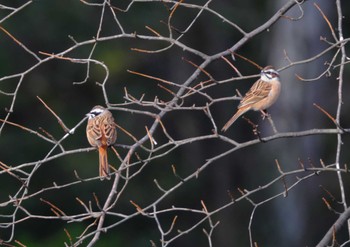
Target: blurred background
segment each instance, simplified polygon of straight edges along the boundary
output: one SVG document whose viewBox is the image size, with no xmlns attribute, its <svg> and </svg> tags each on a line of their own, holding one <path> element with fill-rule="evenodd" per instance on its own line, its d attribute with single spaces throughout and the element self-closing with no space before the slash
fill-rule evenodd
<svg viewBox="0 0 350 247">
<path fill-rule="evenodd" d="M 237 52 L 262 66 L 272 64 L 279 70 L 283 86 L 281 96 L 269 111 L 279 132 L 295 132 L 317 128 L 334 128 L 333 122 L 315 107 L 314 102 L 335 117 L 338 101 L 338 67 L 331 66 L 331 74 L 312 81 L 299 81 L 296 75 L 306 79 L 318 78 L 335 55 L 336 49 L 310 62 L 283 68 L 291 62 L 312 58 L 330 45 L 319 37 L 334 43 L 329 26 L 313 3 L 320 7 L 337 33 L 337 15 L 335 1 L 307 1 L 299 7 L 295 6 L 267 30 L 252 38 Z M 87 65 L 56 59 L 36 65 L 38 61 L 4 32 L 0 32 L 0 92 L 17 92 L 13 112 L 8 120 L 42 133 L 48 133 L 57 141 L 65 134 L 58 122 L 36 97 L 43 99 L 70 128 L 74 127 L 95 104 L 106 105 L 100 85 L 95 84 L 104 80 L 105 72 L 99 65 L 91 64 L 87 81 Z M 300 170 L 300 161 L 307 166 L 320 166 L 320 158 L 326 165 L 336 162 L 337 135 L 313 135 L 298 138 L 280 139 L 238 150 L 210 164 L 197 178 L 186 183 L 159 203 L 159 209 L 174 206 L 202 210 L 201 199 L 210 212 L 230 202 L 230 196 L 240 197 L 237 188 L 251 190 L 265 185 L 280 175 L 274 161 L 278 160 L 283 171 Z M 204 61 L 199 56 L 176 46 L 158 53 L 142 53 L 132 49 L 158 50 L 167 47 L 168 43 L 135 38 L 112 38 L 97 44 L 91 58 L 102 62 L 110 69 L 106 88 L 109 102 L 117 106 L 124 102 L 125 88 L 133 97 L 152 101 L 156 97 L 164 101 L 172 100 L 172 94 L 158 86 L 159 82 L 129 73 L 128 70 L 140 72 L 182 85 L 196 69 L 185 59 L 199 65 Z M 334 171 L 303 180 L 284 197 L 279 197 L 257 208 L 252 225 L 253 240 L 260 246 L 315 246 L 339 216 L 328 210 L 321 197 L 329 198 L 328 191 L 335 197 L 334 209 L 343 212 L 338 181 Z M 47 1 L 36 0 L 1 23 L 2 27 L 42 59 L 48 57 L 41 53 L 57 54 L 79 43 L 96 37 L 103 7 L 76 0 Z M 136 211 L 130 200 L 144 208 L 161 196 L 154 183 L 154 178 L 168 189 L 178 183 L 172 172 L 172 164 L 180 176 L 185 177 L 195 172 L 209 159 L 234 147 L 218 139 L 210 139 L 181 146 L 172 152 L 151 162 L 128 184 L 114 211 L 128 215 Z M 94 180 L 43 193 L 24 202 L 23 206 L 33 215 L 53 215 L 48 205 L 42 202 L 41 198 L 53 203 L 69 215 L 78 214 L 85 211 L 75 198 L 94 202 L 93 192 L 103 203 L 110 190 L 112 181 Z M 74 170 L 83 178 L 96 176 L 98 171 L 98 156 L 96 152 L 81 152 L 56 158 L 40 167 L 32 179 L 29 194 L 56 184 L 62 185 L 76 180 Z M 209 11 L 204 11 L 180 41 L 189 47 L 209 55 L 228 50 L 242 38 L 242 34 L 230 25 Z M 171 5 L 161 2 L 111 1 L 116 15 L 125 33 L 154 36 L 147 26 L 166 36 L 168 32 L 167 25 Z M 69 241 L 64 229 L 69 231 L 74 241 L 93 220 L 70 224 L 63 220 L 50 220 L 34 217 L 17 223 L 14 239 L 28 246 L 60 246 Z M 43 159 L 52 147 L 50 143 L 14 126 L 6 125 L 2 130 L 0 138 L 0 162 L 13 167 Z M 248 32 L 259 27 L 288 1 L 245 1 L 213 0 L 208 7 Z M 253 207 L 248 201 L 241 201 L 218 212 L 212 220 L 220 222 L 212 236 L 213 246 L 249 246 L 248 226 Z M 104 233 L 96 246 L 151 246 L 150 239 L 160 246 L 160 235 L 154 220 L 139 216 Z M 176 140 L 212 134 L 212 124 L 203 111 L 171 111 L 162 119 L 170 135 Z M 114 109 L 113 114 L 117 123 L 139 139 L 145 135 L 145 126 L 150 127 L 155 119 L 142 115 Z M 245 93 L 257 78 L 219 83 L 203 92 L 215 99 L 234 96 L 237 88 L 241 93 Z M 235 112 L 238 101 L 226 100 L 211 105 L 210 110 L 219 129 Z M 207 223 L 174 241 L 170 246 L 208 246 L 207 240 L 202 230 L 209 227 Z M 174 13 L 171 22 L 175 30 L 184 31 L 198 13 L 199 9 L 180 6 Z M 224 134 L 238 142 L 256 139 L 249 124 L 241 118 Z M 217 59 L 205 68 L 218 82 L 238 76 L 225 61 Z M 88 148 L 84 124 L 62 143 L 66 151 Z M 6 173 L 2 173 L 0 200 L 5 202 L 15 195 L 22 184 Z M 350 125 L 349 108 L 349 67 L 345 67 L 341 124 L 345 128 Z M 122 33 L 109 9 L 105 9 L 100 37 L 116 35 Z M 268 187 L 251 198 L 257 203 L 284 191 L 283 182 Z M 185 230 L 200 219 L 200 215 L 184 212 L 179 214 L 175 229 Z M 226 56 L 243 75 L 257 75 L 260 71 L 250 63 L 236 56 L 236 61 Z M 245 115 L 258 124 L 262 137 L 274 134 L 267 120 L 261 121 L 260 113 L 250 112 Z M 4 120 L 13 100 L 13 96 L 0 93 L 0 118 Z M 94 44 L 88 44 L 72 50 L 67 56 L 74 58 L 88 58 Z M 120 130 L 117 145 L 120 156 L 124 158 L 128 150 L 124 147 L 134 142 Z M 205 106 L 209 98 L 196 94 L 185 99 L 184 106 Z M 344 38 L 349 36 L 349 1 L 342 1 Z M 342 136 L 341 166 L 349 162 L 348 137 Z M 170 212 L 159 217 L 163 224 L 169 227 L 175 214 Z M 1 1 L 2 5 L 17 8 L 26 1 Z M 168 141 L 160 129 L 155 132 L 155 139 L 161 144 Z M 0 215 L 13 214 L 13 206 L 0 207 Z M 349 238 L 345 229 L 336 235 L 340 243 Z M 7 240 L 11 234 L 11 229 L 1 229 L 0 238 Z M 19 78 L 5 78 L 28 70 L 18 88 Z M 129 109 L 139 109 L 159 113 L 157 109 L 131 105 Z M 117 167 L 121 161 L 110 152 L 110 163 Z M 7 17 L 12 10 L 1 8 L 0 19 Z M 106 226 L 118 222 L 118 217 L 107 217 Z M 293 175 L 286 178 L 286 184 L 293 184 L 298 179 Z M 201 74 L 192 86 L 209 78 Z M 205 1 L 195 0 L 187 3 L 204 6 Z M 349 185 L 348 175 L 343 175 L 346 190 Z M 18 212 L 18 220 L 25 217 L 24 212 Z"/>
</svg>

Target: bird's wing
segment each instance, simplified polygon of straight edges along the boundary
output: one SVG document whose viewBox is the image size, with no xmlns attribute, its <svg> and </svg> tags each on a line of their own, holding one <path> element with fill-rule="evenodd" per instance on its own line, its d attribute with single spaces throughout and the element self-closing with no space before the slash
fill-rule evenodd
<svg viewBox="0 0 350 247">
<path fill-rule="evenodd" d="M 269 83 L 261 80 L 257 80 L 243 98 L 240 103 L 238 107 L 239 108 L 241 108 L 255 103 L 260 101 L 268 96 L 272 88 L 272 85 Z"/>
</svg>

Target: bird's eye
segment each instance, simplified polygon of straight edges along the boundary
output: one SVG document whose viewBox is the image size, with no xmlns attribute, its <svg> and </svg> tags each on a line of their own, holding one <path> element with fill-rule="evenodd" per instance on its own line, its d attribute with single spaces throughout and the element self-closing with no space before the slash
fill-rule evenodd
<svg viewBox="0 0 350 247">
<path fill-rule="evenodd" d="M 91 110 L 88 114 L 85 115 L 89 117 L 89 119 L 95 118 L 95 117 L 99 115 L 104 111 L 100 109 L 95 109 Z"/>
<path fill-rule="evenodd" d="M 95 108 L 91 110 L 90 113 L 91 114 L 95 116 L 100 115 L 104 110 L 99 108 Z"/>
<path fill-rule="evenodd" d="M 266 70 L 268 71 L 264 71 L 264 74 L 270 79 L 271 79 L 275 78 L 279 76 L 278 72 L 273 70 Z"/>
<path fill-rule="evenodd" d="M 99 111 L 92 111 L 89 113 L 95 117 L 101 114 L 103 112 Z"/>
</svg>

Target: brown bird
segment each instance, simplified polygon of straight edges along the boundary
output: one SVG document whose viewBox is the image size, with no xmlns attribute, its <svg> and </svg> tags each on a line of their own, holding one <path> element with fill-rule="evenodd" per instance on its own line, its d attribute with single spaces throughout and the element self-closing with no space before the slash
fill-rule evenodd
<svg viewBox="0 0 350 247">
<path fill-rule="evenodd" d="M 110 179 L 109 172 L 109 166 L 107 156 L 107 148 L 115 143 L 117 138 L 116 125 L 113 117 L 111 112 L 107 109 L 99 105 L 93 107 L 91 111 L 87 114 L 88 120 L 86 131 L 87 138 L 91 146 L 98 148 L 99 154 L 99 174 L 101 181 L 105 178 Z"/>
<path fill-rule="evenodd" d="M 260 79 L 256 81 L 250 89 L 243 98 L 238 106 L 238 110 L 229 120 L 222 129 L 222 131 L 226 131 L 237 119 L 239 117 L 246 112 L 250 110 L 262 111 L 270 107 L 276 101 L 279 96 L 281 89 L 281 84 L 279 78 L 279 74 L 272 66 L 268 66 L 261 70 Z"/>
</svg>

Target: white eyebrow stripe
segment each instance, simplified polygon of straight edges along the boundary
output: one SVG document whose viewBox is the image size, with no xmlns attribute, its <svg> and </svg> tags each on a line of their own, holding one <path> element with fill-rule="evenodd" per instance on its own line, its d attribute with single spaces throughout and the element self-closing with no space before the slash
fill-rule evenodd
<svg viewBox="0 0 350 247">
<path fill-rule="evenodd" d="M 95 109 L 90 112 L 90 113 L 96 115 L 97 115 L 103 112 L 103 109 Z"/>
<path fill-rule="evenodd" d="M 268 78 L 271 79 L 275 77 L 279 77 L 279 73 L 275 70 L 273 69 L 269 69 L 267 70 L 266 70 L 262 72 L 263 76 Z"/>
<path fill-rule="evenodd" d="M 277 71 L 272 69 L 269 69 L 264 72 L 266 73 L 271 73 L 278 74 L 278 72 Z"/>
</svg>

